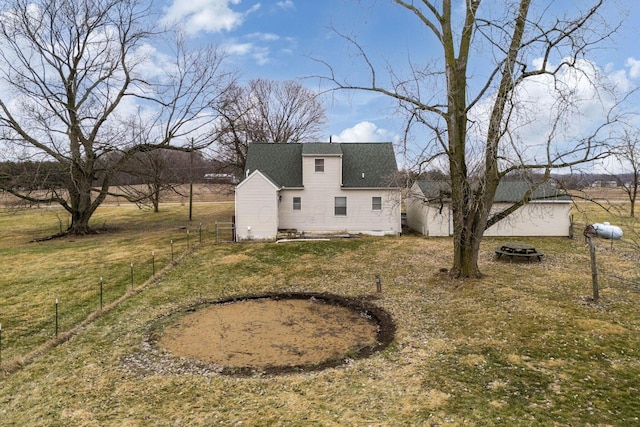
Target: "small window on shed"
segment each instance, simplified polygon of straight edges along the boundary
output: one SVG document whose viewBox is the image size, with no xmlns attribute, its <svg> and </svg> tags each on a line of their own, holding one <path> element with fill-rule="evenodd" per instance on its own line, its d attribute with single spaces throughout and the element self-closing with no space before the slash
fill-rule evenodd
<svg viewBox="0 0 640 427">
<path fill-rule="evenodd" d="M 345 197 L 335 197 L 335 215 L 338 216 L 346 216 L 347 214 L 347 198 Z"/>
<path fill-rule="evenodd" d="M 301 210 L 301 197 L 293 197 L 293 210 Z"/>
<path fill-rule="evenodd" d="M 320 158 L 316 158 L 318 159 L 315 159 L 315 172 L 324 172 L 324 159 Z"/>
<path fill-rule="evenodd" d="M 382 210 L 382 198 L 380 197 L 372 197 L 372 210 L 377 211 Z"/>
</svg>

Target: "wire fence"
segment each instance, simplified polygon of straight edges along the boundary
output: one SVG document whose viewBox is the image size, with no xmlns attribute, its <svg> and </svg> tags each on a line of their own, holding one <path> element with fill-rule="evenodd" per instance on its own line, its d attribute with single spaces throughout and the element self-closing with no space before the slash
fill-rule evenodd
<svg viewBox="0 0 640 427">
<path fill-rule="evenodd" d="M 194 230 L 187 229 L 183 235 L 173 239 L 167 239 L 167 247 L 161 251 L 153 250 L 143 262 L 123 264 L 114 268 L 104 268 L 112 273 L 110 277 L 96 273 L 94 281 L 84 286 L 74 286 L 69 288 L 68 294 L 57 296 L 48 303 L 43 304 L 28 316 L 17 316 L 10 324 L 4 323 L 0 317 L 0 374 L 13 372 L 45 351 L 71 338 L 83 327 L 112 310 L 125 300 L 141 292 L 150 285 L 158 281 L 167 270 L 173 268 L 184 257 L 209 237 L 201 224 Z M 214 240 L 218 242 L 233 241 L 228 235 L 233 232 L 233 227 L 227 225 L 220 231 L 216 222 Z"/>
</svg>

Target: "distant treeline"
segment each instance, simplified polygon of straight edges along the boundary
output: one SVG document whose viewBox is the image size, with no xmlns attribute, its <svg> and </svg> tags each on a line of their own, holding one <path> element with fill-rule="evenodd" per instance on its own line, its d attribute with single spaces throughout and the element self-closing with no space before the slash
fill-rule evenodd
<svg viewBox="0 0 640 427">
<path fill-rule="evenodd" d="M 239 178 L 229 173 L 230 168 L 215 159 L 206 158 L 199 152 L 188 152 L 168 150 L 158 150 L 146 153 L 139 153 L 124 160 L 115 152 L 108 159 L 99 160 L 102 164 L 93 180 L 96 186 L 102 185 L 104 174 L 110 174 L 110 185 L 125 186 L 163 182 L 172 184 L 221 182 L 230 183 L 237 183 Z M 53 161 L 0 161 L 0 189 L 12 189 L 22 191 L 51 190 L 59 188 L 66 188 L 72 184 L 68 165 L 63 162 Z M 614 187 L 626 185 L 632 181 L 632 174 L 601 174 L 577 173 L 552 175 L 552 182 L 567 190 L 578 190 L 589 187 L 598 186 Z M 420 173 L 409 172 L 411 182 L 421 180 L 448 181 L 448 176 L 440 171 L 433 170 Z M 542 178 L 534 174 L 521 174 L 515 173 L 506 176 L 503 180 L 510 181 L 526 179 L 534 182 Z"/>
<path fill-rule="evenodd" d="M 633 177 L 632 173 L 615 174 L 576 173 L 572 174 L 551 174 L 551 183 L 561 188 L 568 190 L 580 190 L 590 187 L 616 187 L 632 185 Z M 419 173 L 409 172 L 410 183 L 418 180 L 441 181 L 449 181 L 448 174 L 438 170 L 430 170 Z M 543 175 L 532 173 L 528 171 L 526 173 L 518 172 L 509 174 L 502 179 L 504 181 L 519 181 L 523 180 L 533 182 L 538 182 L 543 179 Z"/>
<path fill-rule="evenodd" d="M 158 150 L 150 153 L 139 153 L 126 159 L 121 159 L 117 154 L 113 154 L 107 159 L 100 159 L 100 167 L 96 168 L 96 174 L 93 178 L 95 186 L 102 185 L 105 174 L 109 174 L 110 185 L 131 185 L 146 184 L 160 180 L 174 184 L 211 182 L 211 176 L 225 176 L 223 166 L 215 160 L 205 158 L 201 153 L 166 150 Z M 64 162 L 54 161 L 6 161 L 0 163 L 0 189 L 10 189 L 22 191 L 51 190 L 59 188 L 67 188 L 72 182 L 69 165 Z"/>
</svg>

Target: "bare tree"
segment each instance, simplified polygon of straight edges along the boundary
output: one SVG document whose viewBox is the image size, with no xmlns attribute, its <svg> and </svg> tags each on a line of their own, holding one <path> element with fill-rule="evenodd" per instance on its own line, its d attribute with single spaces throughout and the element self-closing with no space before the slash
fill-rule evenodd
<svg viewBox="0 0 640 427">
<path fill-rule="evenodd" d="M 635 205 L 640 184 L 640 137 L 637 129 L 632 131 L 626 128 L 620 140 L 620 144 L 614 148 L 613 153 L 615 157 L 625 170 L 629 170 L 631 174 L 623 174 L 621 179 L 619 175 L 616 175 L 620 187 L 624 189 L 630 203 L 630 217 L 635 218 Z"/>
<path fill-rule="evenodd" d="M 248 144 L 255 142 L 291 143 L 315 141 L 319 138 L 320 127 L 325 121 L 325 113 L 317 94 L 293 81 L 272 81 L 263 79 L 251 80 L 247 87 L 235 86 L 229 93 L 215 105 L 220 116 L 219 125 L 216 131 L 216 155 L 220 161 L 228 165 L 228 172 L 240 178 L 243 172 Z"/>
<path fill-rule="evenodd" d="M 117 187 L 117 191 L 111 194 L 121 196 L 139 206 L 151 206 L 154 212 L 159 212 L 161 197 L 162 192 L 178 192 L 180 182 L 175 175 L 168 154 L 165 150 L 154 150 L 146 152 L 140 152 L 133 156 L 120 168 L 121 172 L 114 177 L 113 184 Z"/>
<path fill-rule="evenodd" d="M 407 117 L 407 133 L 416 125 L 424 126 L 429 136 L 423 140 L 432 148 L 423 150 L 422 164 L 443 159 L 448 168 L 451 190 L 454 250 L 451 274 L 459 278 L 479 277 L 478 254 L 484 231 L 528 201 L 529 193 L 519 202 L 501 212 L 491 213 L 494 196 L 501 177 L 518 170 L 536 171 L 543 181 L 549 179 L 551 169 L 568 168 L 605 156 L 606 127 L 616 121 L 616 94 L 606 90 L 593 66 L 585 57 L 592 47 L 606 39 L 615 31 L 600 13 L 606 0 L 594 0 L 582 10 L 566 10 L 567 15 L 555 18 L 551 1 L 509 0 L 499 10 L 496 2 L 473 0 L 461 2 L 423 0 L 419 2 L 394 0 L 396 5 L 403 8 L 423 26 L 431 38 L 416 41 L 417 51 L 425 44 L 437 46 L 440 52 L 425 65 L 411 62 L 404 74 L 397 62 L 386 61 L 380 66 L 355 37 L 340 34 L 354 49 L 368 71 L 368 81 L 339 79 L 336 67 L 323 61 L 329 72 L 321 78 L 331 82 L 335 89 L 367 91 L 383 94 L 396 100 Z M 579 132 L 571 133 L 581 116 L 580 105 L 587 98 L 605 106 L 602 121 Z M 546 91 L 556 102 L 546 105 L 528 100 L 533 88 Z M 531 129 L 542 108 L 547 115 L 546 122 L 550 130 L 539 136 Z M 580 86 L 589 86 L 589 95 L 580 91 Z M 533 181 L 531 191 L 543 182 Z M 389 70 L 388 77 L 379 71 Z M 477 66 L 470 72 L 471 63 Z"/>
<path fill-rule="evenodd" d="M 133 155 L 162 148 L 185 149 L 186 139 L 205 134 L 215 117 L 209 105 L 210 100 L 224 90 L 231 76 L 222 69 L 224 56 L 215 49 L 188 50 L 179 35 L 170 43 L 163 44 L 163 52 L 156 55 L 150 43 L 169 33 L 155 29 L 149 2 L 140 0 L 11 0 L 3 2 L 0 12 L 0 81 L 7 92 L 0 92 L 0 140 L 8 151 L 46 161 L 56 161 L 68 175 L 65 186 L 46 193 L 27 192 L 15 187 L 4 188 L 15 195 L 29 201 L 58 203 L 72 215 L 67 233 L 78 234 L 91 233 L 90 218 L 108 194 L 114 173 Z M 103 161 L 108 154 L 120 152 L 120 161 L 115 163 Z"/>
</svg>

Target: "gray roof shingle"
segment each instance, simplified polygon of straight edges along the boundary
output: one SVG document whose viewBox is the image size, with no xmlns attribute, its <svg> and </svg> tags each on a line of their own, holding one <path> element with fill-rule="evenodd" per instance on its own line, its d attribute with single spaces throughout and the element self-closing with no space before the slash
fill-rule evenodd
<svg viewBox="0 0 640 427">
<path fill-rule="evenodd" d="M 309 155 L 313 156 L 317 155 L 332 156 L 341 156 L 342 154 L 341 144 L 335 143 L 306 143 L 300 144 L 302 147 L 302 155 L 305 156 Z"/>
<path fill-rule="evenodd" d="M 249 145 L 245 167 L 245 177 L 256 170 L 259 170 L 269 178 L 277 185 L 281 187 L 302 187 L 302 148 L 300 144 L 253 143 Z"/>
<path fill-rule="evenodd" d="M 393 175 L 397 173 L 397 165 L 392 143 L 342 143 L 341 146 L 343 153 L 343 183 L 344 187 L 355 188 L 379 188 L 394 186 L 398 185 L 392 185 Z"/>
<path fill-rule="evenodd" d="M 260 171 L 281 187 L 298 188 L 303 186 L 302 177 L 302 156 L 309 156 L 342 156 L 343 188 L 381 188 L 392 187 L 392 177 L 397 171 L 397 165 L 392 143 L 292 143 L 288 144 L 266 143 L 251 143 L 248 150 L 245 171 L 245 175 L 256 170 Z"/>
<path fill-rule="evenodd" d="M 498 185 L 494 199 L 494 202 L 498 202 L 513 203 L 521 201 L 526 191 L 530 188 L 531 184 L 524 181 L 502 181 Z M 450 198 L 450 186 L 447 182 L 439 181 L 418 181 L 417 183 L 420 189 L 427 199 L 433 199 L 441 197 Z M 544 183 L 534 190 L 529 200 L 544 200 L 548 199 L 559 200 L 570 200 L 570 196 L 562 192 L 548 183 Z"/>
</svg>

